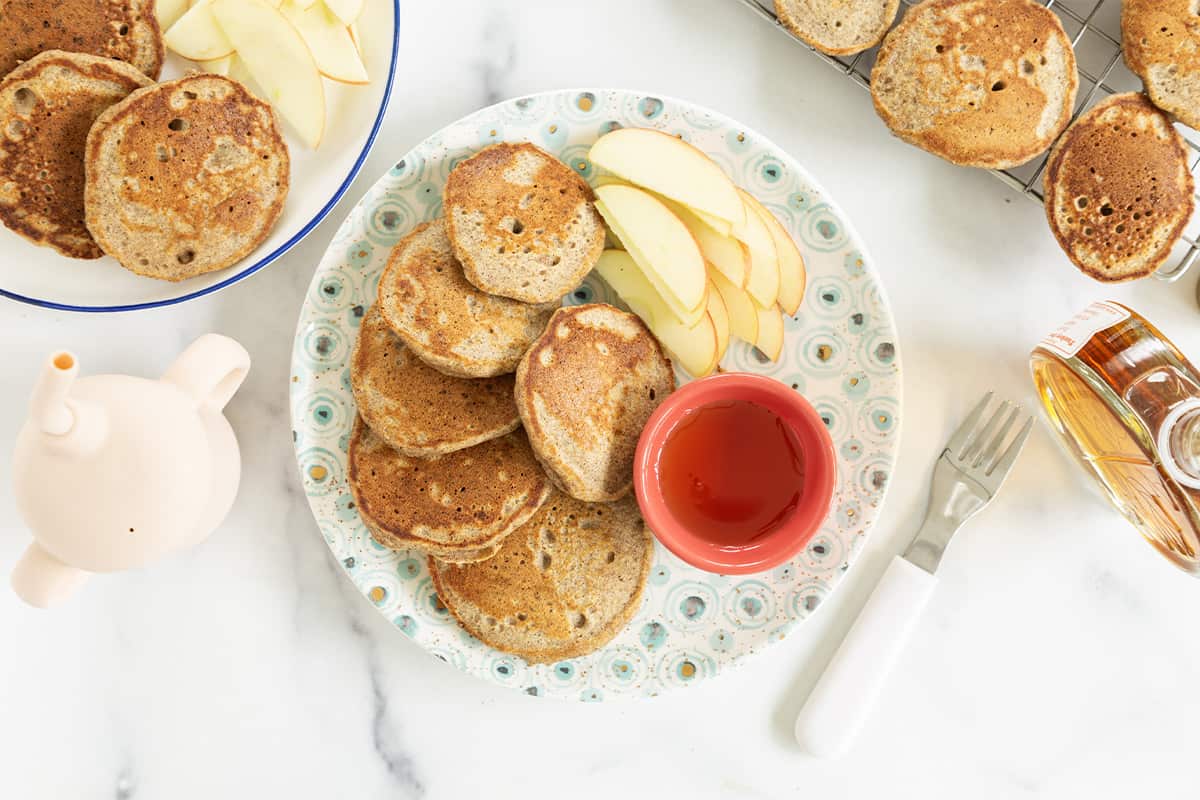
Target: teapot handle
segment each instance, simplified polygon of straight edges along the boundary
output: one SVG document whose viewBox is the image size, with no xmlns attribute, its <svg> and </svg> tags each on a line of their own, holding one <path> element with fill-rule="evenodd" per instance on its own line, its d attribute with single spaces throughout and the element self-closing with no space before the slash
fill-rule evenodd
<svg viewBox="0 0 1200 800">
<path fill-rule="evenodd" d="M 179 386 L 193 398 L 199 408 L 220 412 L 241 386 L 251 366 L 250 356 L 243 346 L 231 338 L 216 334 L 206 334 L 191 344 L 164 373 L 163 379 Z"/>
<path fill-rule="evenodd" d="M 45 609 L 57 604 L 70 597 L 87 578 L 89 573 L 64 563 L 34 541 L 27 549 L 12 572 L 11 583 L 13 589 L 20 598 L 33 607 Z"/>
</svg>

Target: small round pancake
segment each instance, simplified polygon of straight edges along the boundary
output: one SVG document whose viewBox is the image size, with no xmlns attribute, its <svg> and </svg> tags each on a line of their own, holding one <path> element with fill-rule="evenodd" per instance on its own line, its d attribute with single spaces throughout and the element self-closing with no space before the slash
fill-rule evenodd
<svg viewBox="0 0 1200 800">
<path fill-rule="evenodd" d="M 1122 0 L 1122 46 L 1125 60 L 1130 69 L 1142 78 L 1147 92 L 1157 106 L 1174 115 L 1190 127 L 1200 130 L 1200 16 L 1196 0 Z"/>
<path fill-rule="evenodd" d="M 614 501 L 626 495 L 632 486 L 634 453 L 642 430 L 651 414 L 675 388 L 673 368 L 658 342 L 638 317 L 606 304 L 592 304 L 559 309 L 542 335 L 530 348 L 516 372 L 517 407 L 537 457 L 558 487 L 573 497 L 587 501 Z"/>
<path fill-rule="evenodd" d="M 848 55 L 861 52 L 877 45 L 887 32 L 897 13 L 900 0 L 775 0 L 774 5 L 776 14 L 781 24 L 795 35 L 820 51 L 832 55 Z"/>
<path fill-rule="evenodd" d="M 86 228 L 84 204 L 84 151 L 89 130 L 103 111 L 152 81 L 133 67 L 120 61 L 85 54 L 47 51 L 14 68 L 0 83 L 0 189 L 0 221 L 15 232 L 38 245 L 48 246 L 71 258 L 94 259 L 104 255 Z"/>
<path fill-rule="evenodd" d="M 173 282 L 227 268 L 250 254 L 267 236 L 281 214 L 289 185 L 290 158 L 271 107 L 254 97 L 241 83 L 207 72 L 141 89 L 102 114 L 89 134 L 87 144 L 85 201 L 88 229 L 104 251 L 134 273 Z"/>
<path fill-rule="evenodd" d="M 432 460 L 408 457 L 391 448 L 358 417 L 349 448 L 349 481 L 359 514 L 378 542 L 393 549 L 428 548 L 437 551 L 483 550 L 493 546 L 532 516 L 549 495 L 550 487 L 521 430 Z"/>
<path fill-rule="evenodd" d="M 482 291 L 530 303 L 559 301 L 563 295 L 575 289 L 599 259 L 605 240 L 605 225 L 594 205 L 592 189 L 578 174 L 548 153 L 528 143 L 492 145 L 456 165 L 448 177 L 444 193 L 447 232 L 467 279 Z"/>
<path fill-rule="evenodd" d="M 1188 147 L 1167 116 L 1140 93 L 1112 95 L 1079 118 L 1061 138 L 1048 159 L 1044 178 L 1046 211 L 1050 225 L 1062 248 L 1079 269 L 1096 280 L 1111 282 L 1126 281 L 1147 276 L 1164 264 L 1182 235 L 1194 208 L 1194 182 L 1188 165 Z"/>
<path fill-rule="evenodd" d="M 475 380 L 446 375 L 425 364 L 393 333 L 376 304 L 367 311 L 362 321 L 351 363 L 351 384 L 359 413 L 381 439 L 403 454 L 416 457 L 431 457 L 463 449 L 511 432 L 521 424 L 513 396 L 514 380 L 512 374 Z"/>
<path fill-rule="evenodd" d="M 532 305 L 484 293 L 468 282 L 454 256 L 442 220 L 421 225 L 395 246 L 378 285 L 378 305 L 389 326 L 418 357 L 441 372 L 467 378 L 490 377 L 513 372 L 530 343 L 543 331 L 553 309 L 550 305 Z"/>
<path fill-rule="evenodd" d="M 48 49 L 90 54 L 125 61 L 153 80 L 159 77 L 164 58 L 164 47 L 153 0 L 0 0 L 0 75 L 6 74 L 21 63 Z"/>
<path fill-rule="evenodd" d="M 454 566 L 430 558 L 429 567 L 437 596 L 465 630 L 492 648 L 524 658 L 529 663 L 545 663 L 581 656 L 601 648 L 626 626 L 638 609 L 653 560 L 654 545 L 632 497 L 614 504 L 586 503 L 556 492 L 537 514 L 504 541 L 498 554 L 485 564 Z"/>
<path fill-rule="evenodd" d="M 1074 52 L 1057 15 L 1033 0 L 927 0 L 913 7 L 884 40 L 870 78 L 876 111 L 897 137 L 958 165 L 1002 169 L 1022 164 L 1046 150 L 1069 122 L 1078 85 Z"/>
</svg>

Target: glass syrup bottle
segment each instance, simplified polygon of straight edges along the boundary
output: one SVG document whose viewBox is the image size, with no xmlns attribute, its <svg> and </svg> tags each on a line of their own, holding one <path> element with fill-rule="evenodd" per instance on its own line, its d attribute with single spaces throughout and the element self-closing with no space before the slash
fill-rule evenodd
<svg viewBox="0 0 1200 800">
<path fill-rule="evenodd" d="M 1096 302 L 1045 338 L 1032 352 L 1030 370 L 1051 424 L 1086 471 L 1095 478 L 1110 501 L 1162 554 L 1186 572 L 1200 577 L 1200 374 L 1174 345 L 1140 315 L 1116 302 Z"/>
</svg>

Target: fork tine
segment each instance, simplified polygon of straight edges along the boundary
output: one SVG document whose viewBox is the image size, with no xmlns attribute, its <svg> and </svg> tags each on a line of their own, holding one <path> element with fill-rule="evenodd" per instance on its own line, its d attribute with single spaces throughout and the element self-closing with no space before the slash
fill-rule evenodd
<svg viewBox="0 0 1200 800">
<path fill-rule="evenodd" d="M 989 464 L 993 462 L 1013 425 L 1019 416 L 1021 409 L 1019 405 L 1013 405 L 1012 409 L 1002 427 L 996 433 L 986 447 L 978 455 L 973 464 L 974 469 L 984 464 Z"/>
<path fill-rule="evenodd" d="M 965 463 L 978 466 L 981 454 L 985 446 L 989 443 L 992 436 L 1010 405 L 1005 399 L 992 414 L 982 429 L 972 439 L 972 443 L 967 449 L 962 458 Z"/>
<path fill-rule="evenodd" d="M 989 477 L 996 473 L 1002 478 L 1012 467 L 1021 452 L 1034 424 L 1034 419 L 1031 415 L 1022 427 L 1020 431 L 1006 450 L 995 462 L 989 466 L 985 472 Z"/>
<path fill-rule="evenodd" d="M 993 396 L 993 392 L 989 391 L 955 432 L 947 445 L 947 449 L 956 458 L 965 453 L 966 447 L 970 444 L 977 425 Z"/>
</svg>

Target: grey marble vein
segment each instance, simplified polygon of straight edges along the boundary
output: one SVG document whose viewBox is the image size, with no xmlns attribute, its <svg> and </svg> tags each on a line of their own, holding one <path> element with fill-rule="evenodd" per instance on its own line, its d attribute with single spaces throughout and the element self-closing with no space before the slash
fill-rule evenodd
<svg viewBox="0 0 1200 800">
<path fill-rule="evenodd" d="M 424 797 L 426 793 L 425 785 L 417 773 L 413 759 L 401 750 L 393 740 L 395 736 L 388 724 L 388 698 L 383 688 L 377 645 L 364 625 L 357 618 L 351 625 L 354 634 L 361 638 L 366 652 L 368 671 L 372 694 L 372 741 L 374 749 L 397 787 L 405 792 L 407 797 L 416 798 Z"/>
<path fill-rule="evenodd" d="M 482 44 L 479 50 L 479 58 L 474 65 L 482 83 L 484 105 L 491 105 L 507 97 L 508 93 L 505 88 L 509 74 L 515 67 L 517 56 L 517 49 L 508 20 L 508 16 L 500 9 L 493 6 L 489 10 L 484 26 L 484 35 Z"/>
</svg>

